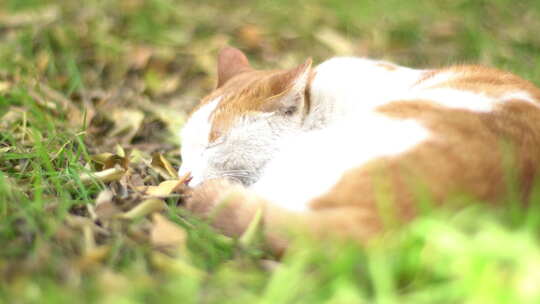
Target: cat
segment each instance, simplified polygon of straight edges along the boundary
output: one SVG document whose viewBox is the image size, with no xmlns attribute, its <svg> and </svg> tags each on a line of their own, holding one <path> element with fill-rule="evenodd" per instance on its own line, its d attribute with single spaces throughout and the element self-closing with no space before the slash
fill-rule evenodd
<svg viewBox="0 0 540 304">
<path fill-rule="evenodd" d="M 384 61 L 350 57 L 332 58 L 313 68 L 311 59 L 290 70 L 256 70 L 251 67 L 245 55 L 238 49 L 227 47 L 220 51 L 218 58 L 218 83 L 216 89 L 203 99 L 191 114 L 181 132 L 181 175 L 190 174 L 187 208 L 194 213 L 211 219 L 214 226 L 231 236 L 238 236 L 244 231 L 257 211 L 261 209 L 268 243 L 275 252 L 282 252 L 287 246 L 290 230 L 293 226 L 319 236 L 331 235 L 365 241 L 385 230 L 385 218 L 392 217 L 402 224 L 419 213 L 418 192 L 428 193 L 434 203 L 442 204 L 456 195 L 464 193 L 480 200 L 498 203 L 507 195 L 508 170 L 515 171 L 520 192 L 525 200 L 538 174 L 540 163 L 540 90 L 533 84 L 511 73 L 483 66 L 461 65 L 435 69 L 412 69 Z"/>
</svg>

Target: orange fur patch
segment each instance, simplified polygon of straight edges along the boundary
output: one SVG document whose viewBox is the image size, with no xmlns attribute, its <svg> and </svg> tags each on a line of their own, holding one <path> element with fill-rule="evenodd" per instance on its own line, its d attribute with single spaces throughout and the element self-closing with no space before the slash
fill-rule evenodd
<svg viewBox="0 0 540 304">
<path fill-rule="evenodd" d="M 265 209 L 265 231 L 274 250 L 280 252 L 285 248 L 287 235 L 280 233 L 283 228 L 295 224 L 300 225 L 317 235 L 341 235 L 363 241 L 385 229 L 386 224 L 399 223 L 412 219 L 419 211 L 419 194 L 429 193 L 432 202 L 438 205 L 448 203 L 457 195 L 467 194 L 479 200 L 494 203 L 505 203 L 509 195 L 508 176 L 516 177 L 519 194 L 527 201 L 534 181 L 540 177 L 540 107 L 518 98 L 501 104 L 488 112 L 475 112 L 463 109 L 445 107 L 428 100 L 393 101 L 379 107 L 378 112 L 396 119 L 409 119 L 420 122 L 433 136 L 413 149 L 400 155 L 375 159 L 365 165 L 348 170 L 332 189 L 310 202 L 311 211 L 293 215 L 272 205 L 257 196 L 248 189 L 223 182 L 210 182 L 195 190 L 188 207 L 197 214 L 207 214 L 228 192 L 231 204 L 214 217 L 214 225 L 230 235 L 238 235 L 243 232 L 258 208 Z M 221 96 L 222 100 L 211 116 L 213 126 L 209 141 L 214 141 L 223 132 L 227 132 L 236 118 L 255 112 L 267 111 L 268 101 L 289 89 L 290 79 L 282 79 L 276 84 L 275 77 L 285 71 L 248 71 L 234 77 L 203 100 L 201 105 Z M 514 92 L 527 92 L 536 102 L 540 102 L 540 90 L 531 83 L 510 73 L 479 66 L 457 66 L 427 72 L 416 84 L 426 83 L 442 73 L 450 72 L 450 76 L 438 83 L 432 84 L 431 88 L 449 88 L 484 94 L 489 97 L 498 98 Z M 395 68 L 382 64 L 382 68 Z M 306 100 L 309 104 L 310 95 L 306 95 Z"/>
<path fill-rule="evenodd" d="M 450 72 L 456 76 L 451 77 L 446 81 L 434 85 L 433 88 L 450 88 L 478 93 L 482 93 L 493 98 L 498 98 L 502 97 L 506 94 L 517 91 L 522 91 L 528 93 L 535 101 L 540 101 L 540 90 L 534 84 L 519 77 L 509 72 L 503 71 L 493 68 L 475 65 L 460 65 L 446 68 L 426 73 L 424 77 L 417 82 L 422 83 L 440 74 Z"/>
<path fill-rule="evenodd" d="M 273 102 L 290 92 L 299 73 L 303 72 L 306 67 L 310 68 L 311 62 L 308 60 L 305 64 L 291 70 L 252 70 L 243 72 L 233 77 L 223 84 L 202 100 L 198 107 L 195 108 L 192 113 L 196 111 L 202 106 L 217 98 L 221 98 L 219 104 L 210 115 L 211 129 L 208 140 L 211 143 L 218 139 L 221 135 L 227 133 L 239 117 L 246 116 L 257 113 L 276 111 L 276 104 Z M 309 109 L 309 95 L 305 92 L 306 105 Z M 309 81 L 314 77 L 312 72 L 307 80 Z"/>
</svg>

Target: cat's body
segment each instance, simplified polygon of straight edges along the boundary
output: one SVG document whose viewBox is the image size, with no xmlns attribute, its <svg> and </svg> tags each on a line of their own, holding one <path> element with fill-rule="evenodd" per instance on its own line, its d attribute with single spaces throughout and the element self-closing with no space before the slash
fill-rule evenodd
<svg viewBox="0 0 540 304">
<path fill-rule="evenodd" d="M 496 202 L 506 196 L 508 169 L 515 173 L 522 194 L 526 196 L 540 167 L 540 90 L 530 83 L 512 74 L 480 66 L 458 66 L 435 70 L 414 70 L 385 62 L 354 58 L 337 58 L 329 60 L 312 69 L 310 61 L 290 71 L 255 71 L 250 68 L 243 54 L 234 49 L 225 49 L 220 55 L 218 89 L 204 99 L 188 121 L 182 135 L 182 173 L 192 172 L 192 185 L 203 184 L 194 190 L 189 206 L 194 212 L 205 214 L 220 202 L 227 201 L 214 218 L 216 226 L 233 235 L 243 231 L 257 209 L 264 207 L 268 233 L 277 249 L 283 246 L 279 228 L 295 223 L 317 233 L 334 233 L 363 239 L 382 229 L 384 216 L 406 220 L 418 213 L 417 192 L 428 193 L 434 202 L 442 203 L 456 194 L 465 193 L 481 200 Z M 246 186 L 208 179 L 230 177 L 239 180 Z"/>
</svg>

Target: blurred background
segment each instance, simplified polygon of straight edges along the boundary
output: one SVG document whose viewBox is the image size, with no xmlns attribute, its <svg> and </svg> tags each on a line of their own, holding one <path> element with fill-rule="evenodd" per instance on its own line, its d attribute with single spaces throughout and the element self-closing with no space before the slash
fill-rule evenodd
<svg viewBox="0 0 540 304">
<path fill-rule="evenodd" d="M 253 0 L 206 1 L 154 0 L 83 1 L 61 0 L 3 0 L 0 9 L 0 66 L 3 78 L 33 76 L 63 93 L 79 95 L 96 100 L 114 91 L 127 90 L 115 102 L 130 103 L 129 93 L 145 97 L 158 104 L 170 104 L 179 109 L 189 108 L 214 86 L 216 52 L 225 45 L 232 45 L 245 51 L 254 65 L 261 68 L 290 67 L 310 56 L 317 62 L 338 55 L 366 56 L 394 61 L 400 64 L 415 67 L 434 67 L 458 63 L 480 63 L 509 70 L 538 83 L 540 76 L 540 2 L 533 0 L 510 1 L 504 0 L 376 1 L 372 0 L 356 1 L 321 0 L 317 1 Z"/>
<path fill-rule="evenodd" d="M 289 68 L 312 56 L 316 63 L 337 55 L 368 56 L 420 68 L 462 63 L 478 63 L 508 70 L 540 85 L 540 0 L 368 0 L 348 1 L 334 0 L 300 1 L 278 0 L 0 0 L 0 282 L 0 303 L 137 303 L 141 302 L 264 303 L 540 303 L 540 257 L 538 235 L 539 219 L 526 211 L 503 213 L 471 208 L 457 214 L 436 214 L 420 220 L 407 229 L 368 248 L 335 244 L 301 243 L 281 262 L 276 262 L 256 245 L 236 244 L 174 208 L 168 208 L 167 220 L 146 217 L 103 224 L 107 221 L 90 211 L 102 189 L 124 190 L 117 181 L 98 181 L 90 185 L 82 178 L 89 170 L 122 164 L 143 185 L 158 185 L 171 171 L 166 159 L 176 168 L 180 163 L 176 133 L 185 120 L 187 112 L 216 85 L 216 52 L 226 44 L 242 49 L 256 68 Z M 164 235 L 180 236 L 183 247 L 189 234 L 187 249 L 177 255 L 155 255 L 153 229 Z M 125 197 L 106 206 L 126 210 L 141 202 L 140 198 Z M 175 206 L 176 201 L 169 199 L 168 206 Z"/>
<path fill-rule="evenodd" d="M 179 111 L 176 121 L 168 121 L 176 127 L 181 124 L 182 113 L 189 109 L 215 85 L 215 63 L 217 51 L 226 44 L 245 50 L 254 65 L 260 68 L 291 67 L 311 56 L 317 62 L 338 55 L 366 56 L 388 60 L 411 67 L 435 67 L 458 63 L 480 63 L 509 70 L 538 83 L 540 76 L 540 2 L 533 0 L 512 1 L 508 0 L 455 0 L 425 1 L 375 0 L 355 1 L 321 0 L 315 1 L 256 0 L 252 1 L 126 0 L 111 1 L 101 0 L 76 1 L 68 0 L 3 0 L 0 6 L 0 69 L 2 78 L 15 80 L 31 78 L 43 82 L 75 102 L 88 108 L 88 121 L 103 129 L 103 123 L 115 118 L 104 117 L 99 109 L 116 107 L 141 109 L 141 98 L 159 107 L 169 107 L 161 115 L 168 113 L 168 119 L 175 120 L 171 111 Z M 160 127 L 153 117 L 145 115 L 148 132 Z M 104 135 L 103 130 L 96 130 L 95 134 Z M 139 141 L 149 134 L 139 134 Z M 158 133 L 159 141 L 167 140 Z"/>
<path fill-rule="evenodd" d="M 312 56 L 316 63 L 333 56 L 342 55 L 366 56 L 388 60 L 411 67 L 435 67 L 459 63 L 479 63 L 510 70 L 536 83 L 540 82 L 540 2 L 533 0 L 512 1 L 508 0 L 455 0 L 425 1 L 375 0 L 355 1 L 321 0 L 315 1 L 255 0 L 251 1 L 127 0 L 110 1 L 102 0 L 75 1 L 69 0 L 3 0 L 0 10 L 0 69 L 2 78 L 16 80 L 29 78 L 45 83 L 81 107 L 87 107 L 87 121 L 97 128 L 95 134 L 104 135 L 105 122 L 116 119 L 102 113 L 103 108 L 145 108 L 143 122 L 148 133 L 161 126 L 148 111 L 149 103 L 154 104 L 153 115 L 168 115 L 167 122 L 177 127 L 181 124 L 182 113 L 189 109 L 215 85 L 215 64 L 217 51 L 226 44 L 245 50 L 253 65 L 260 68 L 291 67 Z M 172 137 L 160 131 L 151 135 L 159 137 L 158 143 Z M 150 134 L 138 134 L 139 142 Z M 102 144 L 103 137 L 97 137 L 98 145 Z"/>
</svg>

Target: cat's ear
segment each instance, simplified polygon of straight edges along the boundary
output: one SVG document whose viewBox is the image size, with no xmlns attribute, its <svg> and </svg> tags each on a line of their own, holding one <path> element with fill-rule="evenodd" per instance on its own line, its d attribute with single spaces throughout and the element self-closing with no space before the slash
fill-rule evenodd
<svg viewBox="0 0 540 304">
<path fill-rule="evenodd" d="M 275 112 L 277 111 L 287 115 L 292 115 L 303 109 L 305 105 L 305 98 L 312 71 L 312 59 L 308 58 L 306 62 L 292 69 L 279 74 L 272 77 L 271 82 L 271 87 L 274 97 L 268 102 L 266 110 Z"/>
<path fill-rule="evenodd" d="M 225 83 L 230 79 L 235 76 L 239 74 L 247 71 L 252 70 L 247 58 L 241 50 L 231 47 L 226 47 L 221 49 L 218 56 L 218 79 L 217 88 L 221 87 Z"/>
</svg>

